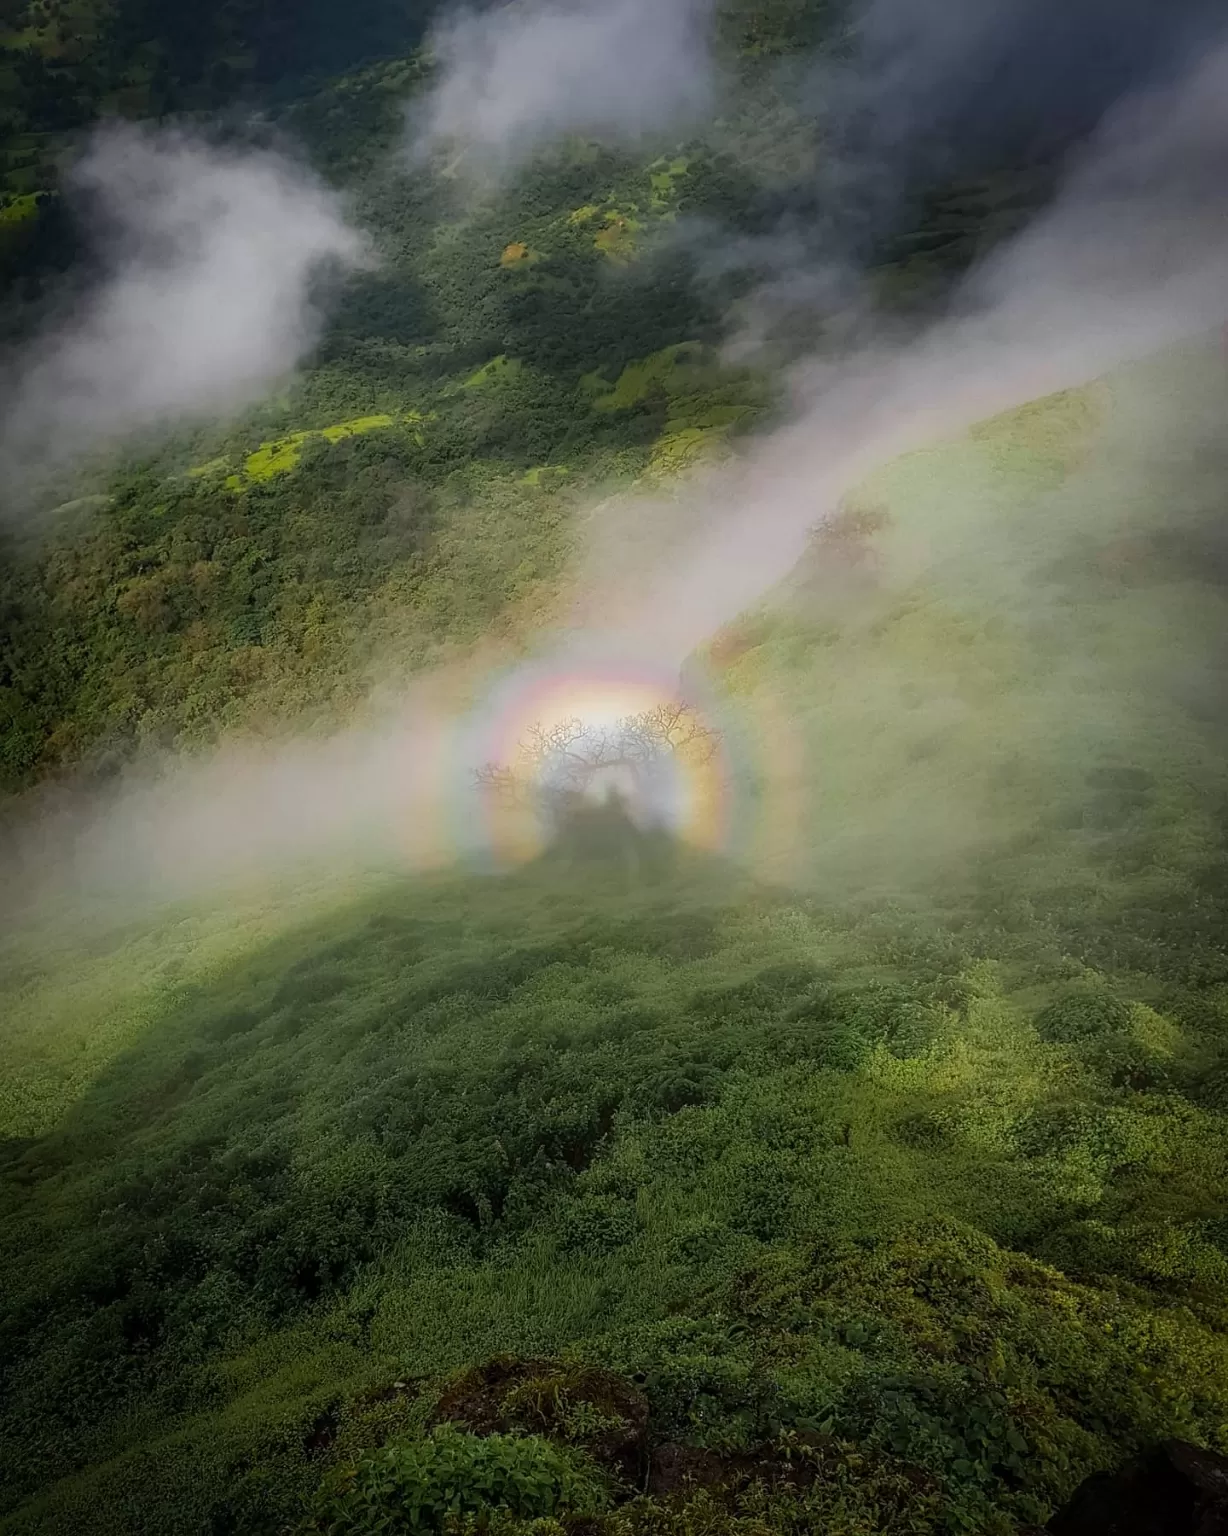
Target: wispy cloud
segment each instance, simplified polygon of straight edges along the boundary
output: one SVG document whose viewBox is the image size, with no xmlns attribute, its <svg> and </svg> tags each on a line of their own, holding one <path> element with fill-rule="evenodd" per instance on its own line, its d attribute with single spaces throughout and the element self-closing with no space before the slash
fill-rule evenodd
<svg viewBox="0 0 1228 1536">
<path fill-rule="evenodd" d="M 1228 319 L 1228 183 L 1221 173 L 1228 136 L 1228 39 L 1194 58 L 1176 77 L 1130 95 L 1108 112 L 1049 209 L 972 273 L 942 318 L 901 339 L 893 328 L 860 328 L 854 345 L 798 368 L 796 419 L 753 447 L 738 467 L 697 491 L 697 527 L 658 561 L 646 549 L 632 579 L 619 585 L 622 608 L 612 600 L 588 608 L 609 615 L 614 629 L 677 660 L 784 576 L 800 553 L 809 527 L 867 470 L 890 457 L 1040 395 L 1086 382 L 1113 366 Z M 606 529 L 593 564 L 599 582 L 608 552 L 624 542 L 616 529 Z M 650 522 L 659 541 L 672 520 L 665 510 Z M 685 497 L 672 522 L 686 527 Z M 621 563 L 638 558 L 623 548 Z"/>
<path fill-rule="evenodd" d="M 625 142 L 701 116 L 713 103 L 717 77 L 710 36 L 713 0 L 517 0 L 486 11 L 456 11 L 437 26 L 432 39 L 439 77 L 412 123 L 417 151 L 428 153 L 444 146 L 466 151 L 476 169 L 493 173 L 514 168 L 548 142 L 570 134 Z"/>
<path fill-rule="evenodd" d="M 279 154 L 213 146 L 182 131 L 113 126 L 99 130 L 70 179 L 69 194 L 88 219 L 104 276 L 78 304 L 7 362 L 9 407 L 0 420 L 0 457 L 18 474 L 136 430 L 183 418 L 225 413 L 254 401 L 292 369 L 316 339 L 321 319 L 312 295 L 313 280 L 326 263 L 351 266 L 363 259 L 363 238 L 348 224 L 338 198 L 306 171 Z"/>
</svg>

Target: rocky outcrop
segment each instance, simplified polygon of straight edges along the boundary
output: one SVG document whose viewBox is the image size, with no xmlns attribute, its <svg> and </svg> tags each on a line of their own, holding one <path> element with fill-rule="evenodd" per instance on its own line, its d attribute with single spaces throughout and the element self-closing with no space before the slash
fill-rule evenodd
<svg viewBox="0 0 1228 1536">
<path fill-rule="evenodd" d="M 1050 1536 L 1228 1536 L 1228 1458 L 1181 1441 L 1166 1441 L 1111 1473 L 1099 1473 L 1087 1478 L 1045 1528 Z"/>
</svg>

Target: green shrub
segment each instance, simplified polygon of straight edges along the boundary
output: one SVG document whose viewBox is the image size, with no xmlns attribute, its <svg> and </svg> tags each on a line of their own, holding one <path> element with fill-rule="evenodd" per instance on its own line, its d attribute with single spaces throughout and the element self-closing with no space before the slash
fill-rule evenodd
<svg viewBox="0 0 1228 1536">
<path fill-rule="evenodd" d="M 443 1425 L 424 1440 L 392 1444 L 329 1477 L 322 1488 L 312 1529 L 335 1536 L 356 1536 L 385 1531 L 440 1532 L 472 1515 L 481 1521 L 497 1510 L 530 1520 L 565 1512 L 581 1516 L 597 1514 L 605 1504 L 605 1490 L 597 1474 L 578 1456 L 538 1436 L 492 1435 L 481 1437 Z"/>
<path fill-rule="evenodd" d="M 638 1229 L 634 1204 L 606 1195 L 586 1195 L 565 1204 L 559 1219 L 561 1244 L 566 1250 L 599 1254 L 611 1252 L 633 1240 Z"/>
<path fill-rule="evenodd" d="M 1128 1029 L 1130 1022 L 1130 1010 L 1128 1005 L 1107 991 L 1097 990 L 1081 990 L 1070 992 L 1047 1005 L 1036 1018 L 1035 1026 L 1042 1039 L 1055 1043 L 1079 1043 L 1104 1035 Z"/>
</svg>

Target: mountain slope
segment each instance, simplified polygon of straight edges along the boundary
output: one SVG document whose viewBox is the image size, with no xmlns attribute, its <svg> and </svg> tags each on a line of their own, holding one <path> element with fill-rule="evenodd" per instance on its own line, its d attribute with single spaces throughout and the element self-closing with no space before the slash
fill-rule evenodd
<svg viewBox="0 0 1228 1536">
<path fill-rule="evenodd" d="M 651 544 L 679 471 L 737 460 L 781 404 L 783 362 L 824 339 L 784 317 L 757 367 L 735 366 L 721 347 L 751 280 L 705 259 L 714 230 L 773 244 L 806 197 L 816 128 L 780 83 L 833 17 L 807 0 L 723 9 L 740 74 L 723 123 L 691 140 L 618 151 L 569 142 L 482 199 L 393 158 L 422 59 L 397 55 L 314 86 L 273 77 L 311 67 L 339 24 L 364 58 L 418 10 L 309 11 L 289 48 L 284 7 L 13 9 L 3 64 L 28 63 L 9 185 L 45 191 L 35 158 L 125 91 L 135 112 L 260 97 L 353 202 L 382 259 L 343 288 L 316 355 L 290 388 L 237 421 L 185 431 L 64 481 L 32 525 L 7 531 L 0 587 L 0 787 L 31 862 L 31 909 L 0 938 L 0 1530 L 27 1533 L 421 1532 L 501 1536 L 1030 1536 L 1085 1475 L 1167 1435 L 1228 1451 L 1228 1000 L 1223 501 L 1223 350 L 1198 340 L 882 465 L 816 523 L 796 569 L 690 657 L 722 744 L 717 824 L 703 851 L 665 833 L 571 865 L 558 848 L 508 868 L 446 752 L 432 796 L 395 802 L 371 869 L 283 852 L 264 870 L 254 818 L 224 828 L 226 775 L 190 779 L 213 745 L 325 738 L 440 665 L 468 706 L 562 614 L 599 505 L 643 491 Z M 870 287 L 901 305 L 925 304 L 1042 196 L 1048 172 L 1023 161 L 968 184 L 917 188 L 915 228 L 882 238 Z M 216 791 L 175 902 L 124 843 Z M 34 819 L 57 798 L 89 808 L 100 781 L 133 785 L 131 801 L 103 801 L 116 882 L 91 902 L 94 844 Z M 257 848 L 246 879 L 210 887 L 209 827 Z M 42 228 L 56 206 L 8 203 L 5 222 Z M 167 801 L 141 799 L 141 770 L 166 771 Z M 360 799 L 368 781 L 339 773 L 331 792 Z M 32 901 L 44 860 L 59 904 Z M 430 837 L 442 868 L 410 874 Z M 65 24 L 90 59 L 57 54 Z"/>
<path fill-rule="evenodd" d="M 864 889 L 860 900 L 807 898 L 692 854 L 648 884 L 602 868 L 393 883 L 354 897 L 324 889 L 250 907 L 245 928 L 206 907 L 143 923 L 72 962 L 30 939 L 10 944 L 6 1202 L 6 1530 L 121 1530 L 285 1529 L 304 1519 L 355 1532 L 406 1496 L 469 1497 L 504 1442 L 422 1438 L 433 1417 L 547 1438 L 515 1442 L 559 1496 L 565 1529 L 598 1502 L 602 1531 L 795 1529 L 1014 1532 L 1042 1519 L 1086 1472 L 1159 1435 L 1219 1445 L 1226 1397 L 1223 1064 L 1222 758 L 1173 700 L 1079 756 L 1061 738 L 1087 715 L 1077 695 L 998 757 L 993 692 L 1018 700 L 1021 666 L 1052 669 L 1051 635 L 1018 631 L 991 587 L 996 628 L 980 629 L 958 566 L 932 566 L 927 604 L 878 572 L 855 601 L 823 584 L 831 553 L 726 659 L 731 696 L 797 691 L 863 782 L 818 775 L 803 882 L 844 892 L 845 835 Z M 1070 476 L 1088 508 L 1087 406 L 1061 399 L 886 472 L 862 496 L 885 499 L 892 527 L 997 495 L 998 523 L 1047 547 L 1037 517 L 1063 520 L 1054 489 Z M 886 744 L 876 723 L 813 691 L 890 677 L 889 654 L 915 687 L 961 667 L 983 741 L 943 726 L 929 767 L 899 723 L 880 784 L 866 770 Z M 1165 541 L 1125 548 L 1110 522 L 1088 559 L 1114 552 L 1100 597 L 1065 612 L 1130 669 L 1102 622 L 1139 633 L 1138 605 L 1224 601 Z M 981 862 L 950 842 L 936 787 L 961 762 L 957 805 L 992 792 L 999 839 Z M 883 787 L 896 785 L 912 815 L 912 847 Z M 549 1445 L 590 1470 L 572 1487 Z M 907 902 L 873 894 L 886 878 Z"/>
</svg>

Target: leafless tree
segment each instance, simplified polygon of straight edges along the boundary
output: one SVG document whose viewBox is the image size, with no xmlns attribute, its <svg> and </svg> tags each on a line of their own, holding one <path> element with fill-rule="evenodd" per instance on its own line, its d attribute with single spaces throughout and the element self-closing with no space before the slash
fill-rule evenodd
<svg viewBox="0 0 1228 1536">
<path fill-rule="evenodd" d="M 590 725 L 575 717 L 547 727 L 535 723 L 520 744 L 516 764 L 489 763 L 475 773 L 476 785 L 502 805 L 534 810 L 556 823 L 606 776 L 611 782 L 621 773 L 638 790 L 654 771 L 670 760 L 685 756 L 699 762 L 709 762 L 719 749 L 720 734 L 704 724 L 691 707 L 681 702 L 660 705 L 638 715 L 625 717 L 609 727 Z"/>
</svg>

